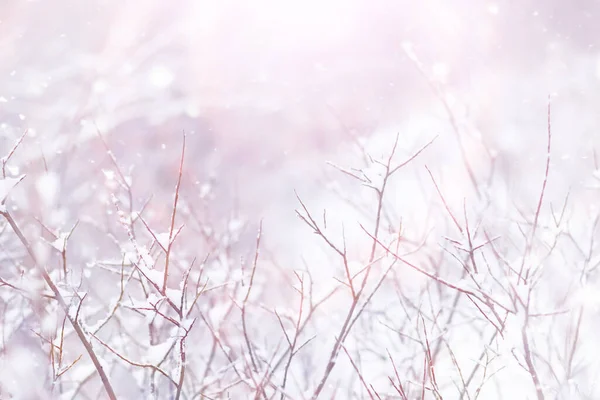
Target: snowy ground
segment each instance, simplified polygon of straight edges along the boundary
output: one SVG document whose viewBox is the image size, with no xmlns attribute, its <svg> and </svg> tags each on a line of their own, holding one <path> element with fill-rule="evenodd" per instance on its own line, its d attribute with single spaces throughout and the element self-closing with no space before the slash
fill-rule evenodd
<svg viewBox="0 0 600 400">
<path fill-rule="evenodd" d="M 4 2 L 0 7 L 0 149 L 6 155 L 23 138 L 3 169 L 2 195 L 11 189 L 2 215 L 19 227 L 2 222 L 0 277 L 0 398 L 111 398 L 109 385 L 119 398 L 272 398 L 591 399 L 600 397 L 598 379 L 598 237 L 600 175 L 597 114 L 600 64 L 594 21 L 600 10 L 593 2 L 490 2 L 429 0 L 421 2 L 316 1 L 292 2 L 150 2 L 144 5 L 101 0 L 60 2 Z M 386 162 L 393 167 L 417 156 L 387 179 Z M 67 304 L 63 308 L 46 280 L 45 272 Z M 256 237 L 262 222 L 260 253 L 255 263 Z M 179 171 L 184 132 L 186 141 L 183 171 Z M 91 360 L 103 363 L 107 384 Z M 171 223 L 175 192 L 178 198 L 176 219 Z M 171 269 L 165 285 L 163 272 L 168 263 Z"/>
</svg>

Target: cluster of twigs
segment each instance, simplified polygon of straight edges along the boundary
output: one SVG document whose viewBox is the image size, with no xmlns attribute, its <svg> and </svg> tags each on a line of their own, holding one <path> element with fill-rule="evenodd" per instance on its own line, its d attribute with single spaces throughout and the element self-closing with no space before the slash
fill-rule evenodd
<svg viewBox="0 0 600 400">
<path fill-rule="evenodd" d="M 105 199 L 92 206 L 102 209 L 107 221 L 80 217 L 66 233 L 47 225 L 42 214 L 32 222 L 26 212 L 10 210 L 5 203 L 9 191 L 24 178 L 7 177 L 5 168 L 26 137 L 25 133 L 1 162 L 6 191 L 0 212 L 6 222 L 3 234 L 17 239 L 26 253 L 20 257 L 11 255 L 14 263 L 35 273 L 24 276 L 1 269 L 0 290 L 11 293 L 4 301 L 5 310 L 13 304 L 35 308 L 39 327 L 33 331 L 48 359 L 45 393 L 57 398 L 200 398 L 313 399 L 324 398 L 417 399 L 474 399 L 504 393 L 494 385 L 524 371 L 530 383 L 525 389 L 544 399 L 582 374 L 577 358 L 584 307 L 577 308 L 575 321 L 563 321 L 573 314 L 566 301 L 552 301 L 550 270 L 562 260 L 558 247 L 564 240 L 579 243 L 566 228 L 567 199 L 558 213 L 547 203 L 546 192 L 550 176 L 552 141 L 550 103 L 548 107 L 547 155 L 538 196 L 531 212 L 516 204 L 518 219 L 499 227 L 493 198 L 481 188 L 484 177 L 477 174 L 462 146 L 463 135 L 442 92 L 433 80 L 431 85 L 442 100 L 460 144 L 464 171 L 473 188 L 458 205 L 449 200 L 438 172 L 417 160 L 437 144 L 434 137 L 399 162 L 400 138 L 399 134 L 386 157 L 375 159 L 361 142 L 356 142 L 365 165 L 357 168 L 333 167 L 367 191 L 366 221 L 355 223 L 368 256 L 362 258 L 347 241 L 345 223 L 339 236 L 325 212 L 319 217 L 299 194 L 297 215 L 332 256 L 327 263 L 337 283 L 328 286 L 314 276 L 314 265 L 295 270 L 281 265 L 264 250 L 263 223 L 259 224 L 252 254 L 243 254 L 236 245 L 241 241 L 244 223 L 236 213 L 220 222 L 210 219 L 210 195 L 194 193 L 193 185 L 186 185 L 186 138 L 184 134 L 169 214 L 162 219 L 152 198 L 139 201 L 134 180 L 120 164 L 102 134 L 98 133 L 99 144 L 107 151 L 103 163 Z M 424 179 L 430 205 L 441 211 L 434 233 L 413 238 L 414 230 L 395 215 L 387 194 L 403 189 L 396 175 L 412 173 Z M 100 234 L 113 247 L 90 259 L 77 237 L 91 238 Z M 539 329 L 560 320 L 565 351 L 554 350 L 552 337 L 545 340 Z M 592 262 L 595 217 L 589 249 L 578 248 L 583 258 L 582 277 L 597 267 Z M 5 317 L 2 323 L 12 336 L 25 333 Z M 0 379 L 0 397 L 19 394 Z M 24 280 L 40 278 L 44 286 L 30 291 Z M 39 245 L 49 245 L 57 257 L 40 256 Z M 45 233 L 37 238 L 24 224 L 37 226 Z M 0 357 L 10 358 L 5 335 Z M 340 307 L 330 306 L 335 298 L 349 300 Z M 50 314 L 56 317 L 49 327 L 43 320 Z M 316 287 L 329 288 L 317 296 Z"/>
</svg>

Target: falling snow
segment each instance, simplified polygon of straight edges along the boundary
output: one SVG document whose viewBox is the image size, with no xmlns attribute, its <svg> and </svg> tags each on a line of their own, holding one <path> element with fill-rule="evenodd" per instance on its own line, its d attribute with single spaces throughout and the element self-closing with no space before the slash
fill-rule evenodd
<svg viewBox="0 0 600 400">
<path fill-rule="evenodd" d="M 600 51 L 594 42 L 599 5 L 578 7 L 568 2 L 413 2 L 341 0 L 295 2 L 260 1 L 231 7 L 225 2 L 155 2 L 143 5 L 113 0 L 91 0 L 92 20 L 64 0 L 52 2 L 0 2 L 2 37 L 0 48 L 0 233 L 0 398 L 267 398 L 572 399 L 599 398 L 597 349 L 600 249 L 596 242 L 600 223 L 600 170 L 597 109 L 600 78 Z"/>
</svg>

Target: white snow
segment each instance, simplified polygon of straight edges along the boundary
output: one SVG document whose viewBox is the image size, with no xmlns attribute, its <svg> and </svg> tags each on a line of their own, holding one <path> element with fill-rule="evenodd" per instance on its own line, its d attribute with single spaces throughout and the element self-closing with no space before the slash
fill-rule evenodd
<svg viewBox="0 0 600 400">
<path fill-rule="evenodd" d="M 155 87 L 160 89 L 164 89 L 168 87 L 173 83 L 174 79 L 174 75 L 166 66 L 157 65 L 152 67 L 148 75 L 149 82 Z"/>
<path fill-rule="evenodd" d="M 52 172 L 48 172 L 40 176 L 36 181 L 36 188 L 40 197 L 44 202 L 46 206 L 52 206 L 56 202 L 58 195 L 60 191 L 60 178 L 56 173 Z"/>
<path fill-rule="evenodd" d="M 3 204 L 13 188 L 20 182 L 25 178 L 25 174 L 15 178 L 10 178 L 10 177 L 0 180 L 0 202 Z"/>
</svg>

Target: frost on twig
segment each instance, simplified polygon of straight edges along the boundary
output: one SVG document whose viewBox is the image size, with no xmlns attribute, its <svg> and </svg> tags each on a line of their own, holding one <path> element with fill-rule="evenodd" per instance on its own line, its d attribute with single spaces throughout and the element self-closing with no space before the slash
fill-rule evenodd
<svg viewBox="0 0 600 400">
<path fill-rule="evenodd" d="M 13 188 L 24 179 L 26 175 L 24 174 L 14 178 L 9 177 L 0 180 L 0 204 L 4 209 L 6 200 Z"/>
</svg>

